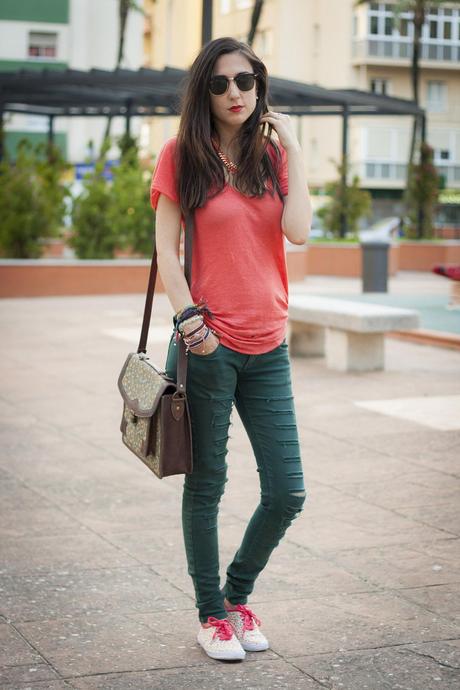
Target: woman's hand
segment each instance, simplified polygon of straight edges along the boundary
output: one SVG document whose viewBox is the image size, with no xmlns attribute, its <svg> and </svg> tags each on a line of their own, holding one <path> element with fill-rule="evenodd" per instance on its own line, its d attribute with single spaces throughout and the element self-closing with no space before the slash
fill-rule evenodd
<svg viewBox="0 0 460 690">
<path fill-rule="evenodd" d="M 211 330 L 209 334 L 204 341 L 194 346 L 189 348 L 192 353 L 202 356 L 205 356 L 212 353 L 217 348 L 219 344 L 219 340 Z"/>
<path fill-rule="evenodd" d="M 260 124 L 268 123 L 272 125 L 275 130 L 284 149 L 294 148 L 300 150 L 300 145 L 297 138 L 293 122 L 289 115 L 272 111 L 269 111 L 260 117 Z"/>
<path fill-rule="evenodd" d="M 205 356 L 205 355 L 210 354 L 216 349 L 219 344 L 219 340 L 211 330 L 210 330 L 209 334 L 204 341 L 194 346 L 189 348 L 192 353 Z M 193 324 L 184 324 L 184 331 L 185 335 L 186 335 L 194 330 L 198 327 L 199 322 L 194 322 Z"/>
</svg>

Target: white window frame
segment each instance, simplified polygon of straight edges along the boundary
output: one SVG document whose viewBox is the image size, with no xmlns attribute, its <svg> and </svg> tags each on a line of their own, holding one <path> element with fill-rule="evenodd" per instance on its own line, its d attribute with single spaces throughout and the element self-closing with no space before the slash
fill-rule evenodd
<svg viewBox="0 0 460 690">
<path fill-rule="evenodd" d="M 220 14 L 223 15 L 229 14 L 232 10 L 232 0 L 220 0 Z"/>
<path fill-rule="evenodd" d="M 27 56 L 29 60 L 45 60 L 52 61 L 57 60 L 58 54 L 59 33 L 51 31 L 43 31 L 31 30 L 28 32 L 27 45 Z M 51 56 L 42 54 L 36 55 L 31 55 L 30 50 L 33 45 L 45 49 L 51 46 L 54 50 L 54 55 Z"/>
<path fill-rule="evenodd" d="M 448 99 L 447 82 L 440 80 L 428 80 L 426 86 L 426 108 L 427 112 L 436 113 L 446 113 L 448 106 Z M 430 87 L 435 84 L 440 86 L 440 97 L 437 99 L 430 99 Z"/>
</svg>

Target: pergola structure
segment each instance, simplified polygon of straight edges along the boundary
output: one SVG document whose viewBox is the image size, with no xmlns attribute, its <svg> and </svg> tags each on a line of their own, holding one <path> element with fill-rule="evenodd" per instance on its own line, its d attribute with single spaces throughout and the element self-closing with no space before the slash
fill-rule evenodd
<svg viewBox="0 0 460 690">
<path fill-rule="evenodd" d="M 124 117 L 128 134 L 132 117 L 173 116 L 180 115 L 180 94 L 188 74 L 187 70 L 165 67 L 162 71 L 143 68 L 136 71 L 121 69 L 110 71 L 94 69 L 88 71 L 43 69 L 39 70 L 21 70 L 14 72 L 0 72 L 0 111 L 1 123 L 5 112 L 48 116 L 48 138 L 52 142 L 54 134 L 54 121 L 56 117 Z M 353 116 L 410 116 L 421 120 L 422 139 L 425 139 L 425 111 L 412 101 L 353 89 L 328 89 L 319 86 L 271 76 L 269 80 L 269 90 L 268 99 L 271 107 L 294 116 L 338 116 L 342 118 L 342 156 L 346 157 L 348 150 L 348 119 Z"/>
</svg>

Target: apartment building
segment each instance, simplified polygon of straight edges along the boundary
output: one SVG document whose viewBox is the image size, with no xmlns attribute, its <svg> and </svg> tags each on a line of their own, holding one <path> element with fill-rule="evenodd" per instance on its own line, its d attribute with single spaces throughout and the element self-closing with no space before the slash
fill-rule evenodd
<svg viewBox="0 0 460 690">
<path fill-rule="evenodd" d="M 253 48 L 265 63 L 270 74 L 330 88 L 354 88 L 397 97 L 411 99 L 410 55 L 413 33 L 409 14 L 403 12 L 400 25 L 395 22 L 392 2 L 370 2 L 356 8 L 354 0 L 265 0 Z M 427 139 L 434 148 L 436 164 L 451 198 L 460 198 L 460 124 L 460 9 L 446 2 L 442 8 L 430 9 L 423 29 L 420 88 L 420 103 L 427 111 Z M 353 171 L 359 175 L 362 187 L 370 190 L 374 199 L 374 211 L 376 218 L 400 212 L 412 124 L 410 117 L 380 116 L 351 116 L 349 131 L 349 150 Z M 188 68 L 200 48 L 202 0 L 143 0 L 146 14 L 144 37 L 144 62 L 156 69 L 166 65 Z M 307 117 L 296 118 L 298 135 L 303 148 L 309 184 L 312 190 L 321 189 L 327 181 L 336 177 L 335 161 L 340 160 L 342 125 L 340 117 Z M 246 41 L 249 28 L 253 0 L 213 0 L 213 38 L 227 35 Z M 145 145 L 157 152 L 165 138 L 176 132 L 177 118 L 159 118 L 151 124 L 144 123 L 143 140 Z M 459 205 L 453 213 L 460 213 Z"/>
<path fill-rule="evenodd" d="M 88 70 L 93 68 L 113 70 L 116 64 L 119 31 L 118 0 L 0 0 L 0 71 L 24 69 Z M 83 162 L 91 151 L 88 145 L 92 141 L 95 147 L 99 147 L 106 124 L 105 118 L 70 118 L 58 117 L 55 124 L 55 139 L 69 160 L 75 163 Z M 12 153 L 18 141 L 25 137 L 34 142 L 46 139 L 49 118 L 34 115 L 5 114 L 6 147 Z M 133 11 L 129 14 L 126 32 L 124 68 L 137 69 L 143 65 L 143 14 Z M 125 126 L 123 119 L 114 119 L 111 133 L 115 136 L 122 134 Z M 133 118 L 133 134 L 138 133 L 140 126 L 139 119 Z"/>
</svg>

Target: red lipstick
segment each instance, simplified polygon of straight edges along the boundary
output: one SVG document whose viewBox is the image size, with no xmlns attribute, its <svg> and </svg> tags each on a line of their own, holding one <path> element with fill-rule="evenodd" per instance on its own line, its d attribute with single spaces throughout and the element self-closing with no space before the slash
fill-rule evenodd
<svg viewBox="0 0 460 690">
<path fill-rule="evenodd" d="M 243 106 L 234 106 L 229 109 L 230 110 L 233 112 L 240 112 L 243 108 Z"/>
</svg>

